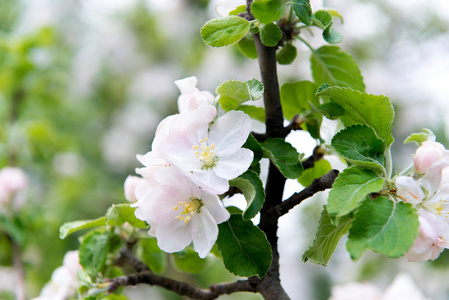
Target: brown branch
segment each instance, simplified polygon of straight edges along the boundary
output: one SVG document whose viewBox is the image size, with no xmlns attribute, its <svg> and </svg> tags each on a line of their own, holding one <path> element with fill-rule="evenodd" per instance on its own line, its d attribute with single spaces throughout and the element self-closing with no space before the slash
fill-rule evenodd
<svg viewBox="0 0 449 300">
<path fill-rule="evenodd" d="M 318 192 L 323 191 L 326 189 L 331 188 L 335 180 L 339 173 L 338 170 L 333 169 L 321 177 L 316 179 L 308 186 L 300 192 L 293 194 L 292 196 L 275 207 L 273 209 L 271 212 L 276 216 L 281 216 L 287 213 L 291 209 L 302 202 L 304 200 L 312 196 Z"/>
<path fill-rule="evenodd" d="M 302 162 L 302 165 L 305 171 L 305 169 L 313 168 L 315 164 L 315 162 L 321 160 L 323 157 L 325 153 L 325 149 L 319 146 L 318 146 L 314 148 L 312 155 Z"/>
<path fill-rule="evenodd" d="M 206 300 L 211 299 L 217 299 L 220 295 L 231 294 L 237 292 L 250 292 L 257 293 L 257 285 L 259 282 L 255 276 L 247 280 L 240 280 L 235 282 L 211 285 L 208 289 L 201 289 L 190 284 L 154 274 L 151 271 L 147 265 L 134 256 L 130 250 L 125 248 L 119 252 L 119 256 L 116 261 L 120 266 L 128 265 L 134 268 L 138 272 L 133 274 L 109 279 L 108 293 L 112 293 L 122 286 L 133 286 L 139 284 L 146 284 L 158 286 L 174 292 L 180 295 L 189 297 L 193 299 L 202 299 Z"/>
</svg>

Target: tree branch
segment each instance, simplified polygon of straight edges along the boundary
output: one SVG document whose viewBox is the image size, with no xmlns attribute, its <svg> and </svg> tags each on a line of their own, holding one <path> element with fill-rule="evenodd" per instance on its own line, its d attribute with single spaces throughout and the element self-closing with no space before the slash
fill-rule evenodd
<svg viewBox="0 0 449 300">
<path fill-rule="evenodd" d="M 339 173 L 338 170 L 333 169 L 321 177 L 316 179 L 308 186 L 300 192 L 292 195 L 292 196 L 275 207 L 274 206 L 273 210 L 270 212 L 279 217 L 285 214 L 291 209 L 302 202 L 304 200 L 312 196 L 316 193 L 332 187 L 335 180 Z"/>
<path fill-rule="evenodd" d="M 208 289 L 202 289 L 194 286 L 188 283 L 153 274 L 147 265 L 134 256 L 129 249 L 123 249 L 119 252 L 119 256 L 116 261 L 120 266 L 128 265 L 134 268 L 138 273 L 113 278 L 108 280 L 109 282 L 108 293 L 112 293 L 122 286 L 133 286 L 139 284 L 146 284 L 158 286 L 174 292 L 180 295 L 189 297 L 193 299 L 201 299 L 206 300 L 218 298 L 220 295 L 231 294 L 237 292 L 250 292 L 257 293 L 257 286 L 259 281 L 256 277 L 252 277 L 247 280 L 240 280 L 235 282 L 211 285 Z"/>
<path fill-rule="evenodd" d="M 315 162 L 321 160 L 323 157 L 325 153 L 325 149 L 319 146 L 318 146 L 314 148 L 312 155 L 302 162 L 302 165 L 305 171 L 305 169 L 313 168 L 315 164 Z"/>
</svg>

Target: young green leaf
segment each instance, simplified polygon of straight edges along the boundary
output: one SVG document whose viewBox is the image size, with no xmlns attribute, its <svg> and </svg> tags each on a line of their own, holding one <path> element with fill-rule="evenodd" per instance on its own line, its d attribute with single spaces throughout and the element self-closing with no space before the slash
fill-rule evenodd
<svg viewBox="0 0 449 300">
<path fill-rule="evenodd" d="M 237 42 L 244 37 L 250 28 L 250 23 L 246 19 L 236 16 L 229 16 L 224 18 L 209 20 L 201 29 L 201 35 L 205 43 L 210 46 L 215 47 L 220 47 L 227 46 L 233 44 Z"/>
<path fill-rule="evenodd" d="M 238 177 L 234 179 L 229 182 L 230 186 L 238 187 L 242 192 L 247 202 L 247 207 L 243 215 L 243 220 L 249 220 L 255 217 L 262 207 L 265 200 L 265 194 L 262 181 L 261 180 L 257 173 L 253 171 L 249 170 L 244 173 Z"/>
<path fill-rule="evenodd" d="M 255 79 L 253 79 L 246 81 L 246 82 L 248 86 L 251 98 L 251 100 L 256 100 L 260 99 L 263 95 L 264 91 L 264 87 L 262 83 L 258 80 L 254 78 Z"/>
<path fill-rule="evenodd" d="M 332 224 L 331 219 L 327 211 L 326 206 L 324 206 L 320 219 L 314 242 L 304 254 L 302 258 L 304 262 L 309 260 L 314 263 L 326 266 L 328 262 L 335 250 L 342 236 L 344 236 L 348 231 L 351 225 L 352 220 L 352 216 L 348 215 L 341 218 L 339 224 L 337 225 Z"/>
<path fill-rule="evenodd" d="M 284 15 L 285 7 L 283 1 L 279 0 L 254 0 L 251 5 L 251 11 L 254 17 L 262 23 L 267 24 L 274 22 L 280 19 Z"/>
<path fill-rule="evenodd" d="M 79 261 L 84 270 L 89 276 L 94 277 L 101 271 L 105 265 L 109 249 L 110 236 L 108 231 L 93 231 L 85 236 L 81 239 L 81 243 L 79 249 Z"/>
<path fill-rule="evenodd" d="M 245 35 L 237 44 L 238 47 L 242 54 L 249 58 L 253 59 L 257 59 L 257 51 L 253 36 L 251 35 Z"/>
<path fill-rule="evenodd" d="M 134 227 L 139 228 L 148 228 L 148 224 L 141 220 L 136 218 L 135 213 L 136 208 L 130 206 L 130 204 L 113 204 L 108 210 L 106 216 L 106 224 L 110 226 L 120 226 L 127 222 Z"/>
<path fill-rule="evenodd" d="M 333 18 L 331 14 L 328 11 L 324 10 L 319 10 L 314 13 L 314 18 L 319 21 L 318 26 L 324 29 L 329 26 L 331 26 L 333 22 Z"/>
<path fill-rule="evenodd" d="M 309 26 L 312 25 L 311 14 L 312 16 L 312 9 L 310 4 L 310 0 L 292 0 L 292 5 L 293 9 L 300 20 L 302 22 Z"/>
<path fill-rule="evenodd" d="M 173 253 L 170 257 L 173 264 L 177 270 L 188 273 L 192 274 L 196 274 L 201 272 L 205 270 L 211 264 L 214 259 L 213 256 L 207 256 L 202 260 L 195 251 L 190 247 L 186 247 L 185 249 L 179 252 Z"/>
<path fill-rule="evenodd" d="M 299 155 L 297 151 L 291 144 L 280 138 L 268 138 L 261 144 L 264 153 L 264 157 L 269 158 L 272 162 L 286 178 L 295 179 L 301 175 L 303 168 L 299 160 Z"/>
<path fill-rule="evenodd" d="M 329 193 L 328 200 L 328 211 L 332 218 L 346 215 L 356 209 L 362 200 L 369 194 L 381 191 L 385 180 L 377 175 L 374 171 L 367 169 L 362 169 L 356 166 L 352 166 L 352 167 L 345 169 L 336 179 Z"/>
<path fill-rule="evenodd" d="M 250 134 L 245 142 L 242 147 L 251 150 L 254 154 L 254 156 L 253 161 L 251 165 L 257 164 L 262 158 L 263 156 L 263 151 L 261 146 L 257 140 Z"/>
<path fill-rule="evenodd" d="M 381 170 L 384 170 L 385 158 L 384 154 L 385 148 L 385 143 L 377 137 L 373 129 L 366 125 L 353 125 L 337 133 L 333 138 L 331 142 L 331 146 L 335 150 L 348 161 L 353 164 L 363 167 Z"/>
<path fill-rule="evenodd" d="M 106 217 L 100 217 L 100 218 L 92 220 L 82 220 L 70 222 L 63 224 L 60 228 L 60 238 L 63 239 L 69 235 L 77 231 L 90 228 L 104 226 L 106 225 Z"/>
<path fill-rule="evenodd" d="M 246 12 L 246 5 L 240 5 L 233 10 L 229 12 L 229 15 L 238 15 L 240 13 Z"/>
<path fill-rule="evenodd" d="M 321 160 L 315 162 L 313 167 L 308 169 L 304 170 L 300 177 L 298 179 L 299 183 L 305 187 L 309 186 L 313 181 L 314 179 L 319 178 L 324 175 L 332 169 L 332 167 L 330 163 L 326 160 L 325 159 L 321 159 Z"/>
<path fill-rule="evenodd" d="M 324 96 L 330 96 L 333 102 L 343 107 L 345 114 L 341 119 L 345 126 L 350 126 L 356 124 L 362 124 L 371 126 L 375 131 L 378 137 L 386 142 L 386 147 L 389 147 L 394 140 L 393 136 L 391 131 L 394 117 L 394 109 L 389 99 L 384 96 L 372 95 L 348 88 L 334 87 L 330 87 L 320 91 L 317 95 Z"/>
<path fill-rule="evenodd" d="M 411 143 L 409 142 L 414 142 L 419 146 L 421 146 L 423 142 L 428 141 L 433 141 L 433 143 L 436 139 L 435 134 L 430 130 L 425 128 L 421 130 L 424 131 L 419 133 L 414 133 L 409 136 L 405 139 L 404 144 Z"/>
<path fill-rule="evenodd" d="M 282 32 L 279 27 L 275 24 L 274 23 L 270 23 L 265 25 L 263 23 L 260 27 L 260 33 L 259 31 L 261 42 L 265 45 L 271 47 L 275 47 L 281 39 L 282 37 Z"/>
<path fill-rule="evenodd" d="M 343 36 L 338 32 L 335 30 L 329 25 L 323 31 L 322 35 L 325 41 L 329 43 L 330 44 L 337 44 L 343 41 Z"/>
<path fill-rule="evenodd" d="M 249 277 L 257 274 L 260 278 L 264 276 L 270 267 L 272 258 L 271 247 L 264 233 L 250 221 L 243 220 L 242 216 L 237 214 L 233 214 L 228 221 L 218 225 L 219 229 L 219 233 L 217 243 L 220 252 L 222 256 L 225 267 L 231 272 L 236 275 L 244 277 Z"/>
<path fill-rule="evenodd" d="M 309 81 L 297 81 L 299 82 L 287 83 L 283 84 L 280 91 L 281 102 L 284 115 L 287 120 L 291 120 L 296 114 L 300 114 L 309 109 L 310 109 L 309 101 L 316 105 L 319 105 L 319 98 L 315 94 L 316 89 L 317 89 L 315 84 Z"/>
<path fill-rule="evenodd" d="M 297 51 L 296 47 L 291 44 L 293 43 L 287 43 L 283 45 L 281 49 L 277 51 L 276 55 L 276 59 L 279 64 L 283 65 L 287 65 L 292 63 L 295 59 L 297 55 Z"/>
<path fill-rule="evenodd" d="M 416 210 L 411 204 L 403 202 L 395 202 L 385 197 L 381 196 L 373 200 L 367 198 L 361 205 L 355 215 L 355 218 L 349 231 L 346 247 L 352 259 L 356 260 L 360 258 L 363 252 L 368 249 L 385 255 L 392 258 L 396 258 L 405 254 L 413 244 L 418 234 L 419 221 Z"/>
<path fill-rule="evenodd" d="M 138 242 L 137 253 L 137 257 L 139 257 L 152 271 L 156 273 L 160 273 L 164 271 L 166 267 L 166 254 L 157 246 L 157 242 L 155 238 L 141 238 Z"/>
<path fill-rule="evenodd" d="M 249 87 L 247 83 L 236 80 L 230 80 L 223 83 L 218 87 L 217 86 L 216 92 L 219 96 L 219 102 L 223 109 L 226 111 L 232 110 L 238 107 L 241 103 L 251 99 L 251 95 Z"/>
<path fill-rule="evenodd" d="M 336 85 L 346 87 L 350 87 L 357 90 L 363 91 L 365 90 L 365 86 L 361 72 L 357 64 L 350 54 L 344 51 L 340 47 L 333 45 L 325 45 L 312 52 L 311 59 L 311 67 L 314 80 L 317 86 L 327 83 L 330 85 Z"/>
<path fill-rule="evenodd" d="M 315 108 L 322 114 L 322 115 L 331 120 L 334 120 L 339 118 L 345 114 L 345 112 L 343 108 L 339 105 L 335 103 L 329 102 L 320 105 Z"/>
</svg>

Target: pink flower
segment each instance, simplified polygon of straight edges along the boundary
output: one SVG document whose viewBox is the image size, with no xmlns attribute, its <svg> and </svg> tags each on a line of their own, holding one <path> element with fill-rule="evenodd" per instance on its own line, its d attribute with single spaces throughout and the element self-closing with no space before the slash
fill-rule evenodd
<svg viewBox="0 0 449 300">
<path fill-rule="evenodd" d="M 449 248 L 449 224 L 438 218 L 434 215 L 421 209 L 419 212 L 419 221 L 420 223 L 418 236 L 415 241 L 414 244 L 405 255 L 409 261 L 420 261 L 435 260 L 445 248 Z"/>
<path fill-rule="evenodd" d="M 181 92 L 181 94 L 178 98 L 178 109 L 180 113 L 193 110 L 204 104 L 211 105 L 215 98 L 213 94 L 207 91 L 201 91 L 196 87 L 197 83 L 197 78 L 194 76 L 175 81 L 175 83 Z"/>
<path fill-rule="evenodd" d="M 9 202 L 14 194 L 23 189 L 27 186 L 27 177 L 23 170 L 19 168 L 13 167 L 4 167 L 0 172 L 0 202 Z"/>
<path fill-rule="evenodd" d="M 170 253 L 180 251 L 193 242 L 194 249 L 202 259 L 208 254 L 215 243 L 218 236 L 218 224 L 227 220 L 230 216 L 228 212 L 224 207 L 218 196 L 198 187 L 198 185 L 192 181 L 192 177 L 182 172 L 176 167 L 160 169 L 154 177 L 158 184 L 157 186 L 146 186 L 146 193 L 137 194 L 138 201 L 135 205 L 137 208 L 135 213 L 136 217 L 149 223 L 151 227 L 149 233 L 157 238 L 158 245 L 162 250 Z"/>
<path fill-rule="evenodd" d="M 437 142 L 425 141 L 416 151 L 414 159 L 414 164 L 417 171 L 421 173 L 425 173 L 432 167 L 440 161 L 448 156 L 448 152 L 443 145 Z"/>
<path fill-rule="evenodd" d="M 140 184 L 145 181 L 144 180 L 143 178 L 129 175 L 126 179 L 124 183 L 124 193 L 125 197 L 129 202 L 133 203 L 137 201 L 136 196 L 136 190 L 139 184 Z"/>
</svg>

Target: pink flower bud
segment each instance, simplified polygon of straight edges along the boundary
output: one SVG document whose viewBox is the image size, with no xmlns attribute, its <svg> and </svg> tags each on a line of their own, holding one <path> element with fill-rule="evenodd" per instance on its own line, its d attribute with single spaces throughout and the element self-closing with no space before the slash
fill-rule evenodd
<svg viewBox="0 0 449 300">
<path fill-rule="evenodd" d="M 137 201 L 135 193 L 137 186 L 145 179 L 139 178 L 141 177 L 133 176 L 129 175 L 126 179 L 124 183 L 124 191 L 125 197 L 129 202 L 133 203 Z"/>
<path fill-rule="evenodd" d="M 443 145 L 437 142 L 425 141 L 427 142 L 423 142 L 422 146 L 417 149 L 415 154 L 414 161 L 415 168 L 418 172 L 422 173 L 426 173 L 431 167 L 447 156 L 447 151 Z"/>
<path fill-rule="evenodd" d="M 27 177 L 25 173 L 21 169 L 14 167 L 4 167 L 0 172 L 0 201 L 9 201 L 14 194 L 20 190 L 26 187 L 27 183 Z"/>
</svg>

